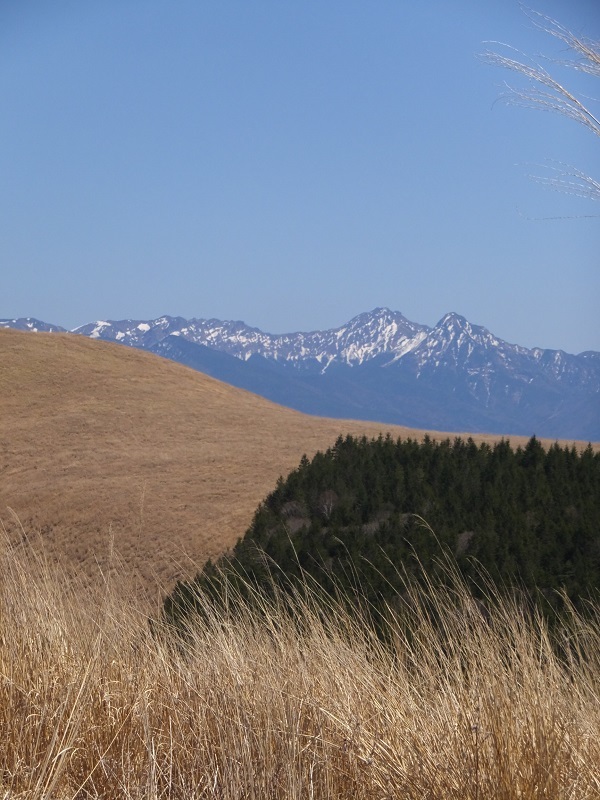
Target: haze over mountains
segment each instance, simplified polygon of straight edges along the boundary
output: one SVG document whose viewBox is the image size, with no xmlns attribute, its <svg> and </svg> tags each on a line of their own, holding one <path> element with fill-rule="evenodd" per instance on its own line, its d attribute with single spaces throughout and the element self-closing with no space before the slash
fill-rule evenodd
<svg viewBox="0 0 600 800">
<path fill-rule="evenodd" d="M 372 421 L 446 431 L 483 432 L 568 439 L 600 440 L 600 352 L 588 351 L 575 356 L 558 350 L 529 349 L 503 341 L 485 329 L 454 313 L 447 314 L 432 328 L 408 320 L 399 312 L 379 308 L 359 315 L 337 329 L 305 333 L 269 334 L 240 322 L 164 316 L 154 320 L 96 321 L 75 329 L 72 333 L 117 342 L 152 352 L 289 407 L 314 415 Z M 32 319 L 0 320 L 0 326 L 39 331 L 64 331 L 60 327 Z"/>
</svg>

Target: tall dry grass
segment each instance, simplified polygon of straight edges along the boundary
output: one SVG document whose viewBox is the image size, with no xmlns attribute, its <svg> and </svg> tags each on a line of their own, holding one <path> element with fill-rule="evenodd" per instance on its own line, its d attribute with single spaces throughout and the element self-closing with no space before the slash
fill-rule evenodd
<svg viewBox="0 0 600 800">
<path fill-rule="evenodd" d="M 261 798 L 428 798 L 474 800 L 489 798 L 600 798 L 600 616 L 597 609 L 585 620 L 575 614 L 551 635 L 540 618 L 522 613 L 515 602 L 490 600 L 485 614 L 458 580 L 451 590 L 431 586 L 425 596 L 407 586 L 404 620 L 392 624 L 387 645 L 366 625 L 334 605 L 323 615 L 309 591 L 296 599 L 296 620 L 265 600 L 261 609 L 219 613 L 206 601 L 203 625 L 190 626 L 177 645 L 130 602 L 123 602 L 107 575 L 103 592 L 92 596 L 62 575 L 58 566 L 44 562 L 25 546 L 16 551 L 5 546 L 1 561 L 0 620 L 0 797 L 7 798 Z"/>
</svg>

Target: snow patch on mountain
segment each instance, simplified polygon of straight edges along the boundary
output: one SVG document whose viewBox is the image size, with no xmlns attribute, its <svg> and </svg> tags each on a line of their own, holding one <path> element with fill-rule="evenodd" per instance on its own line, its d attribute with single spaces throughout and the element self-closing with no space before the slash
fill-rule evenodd
<svg viewBox="0 0 600 800">
<path fill-rule="evenodd" d="M 41 321 L 35 318 L 27 317 L 28 318 L 0 319 L 0 328 L 10 328 L 18 330 L 37 332 L 66 332 L 66 328 Z"/>
</svg>

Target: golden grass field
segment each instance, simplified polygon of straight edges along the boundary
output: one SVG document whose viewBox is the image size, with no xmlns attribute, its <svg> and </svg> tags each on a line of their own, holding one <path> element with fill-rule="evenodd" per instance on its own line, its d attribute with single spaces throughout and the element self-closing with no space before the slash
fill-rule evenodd
<svg viewBox="0 0 600 800">
<path fill-rule="evenodd" d="M 315 418 L 290 410 L 156 356 L 118 345 L 67 334 L 50 334 L 0 330 L 0 517 L 13 542 L 40 535 L 47 554 L 89 576 L 97 576 L 96 564 L 106 568 L 113 548 L 122 561 L 121 576 L 136 576 L 143 591 L 154 601 L 178 579 L 194 574 L 207 558 L 222 553 L 243 535 L 259 502 L 274 488 L 277 478 L 295 468 L 304 452 L 309 456 L 331 445 L 340 433 L 421 437 L 424 432 L 378 424 Z M 495 440 L 493 436 L 474 436 L 478 440 Z"/>
</svg>

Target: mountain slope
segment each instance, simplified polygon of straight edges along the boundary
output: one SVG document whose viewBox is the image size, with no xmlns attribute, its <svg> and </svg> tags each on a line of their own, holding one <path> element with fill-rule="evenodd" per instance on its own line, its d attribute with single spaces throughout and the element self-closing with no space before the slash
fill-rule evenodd
<svg viewBox="0 0 600 800">
<path fill-rule="evenodd" d="M 389 428 L 394 435 L 418 435 L 418 432 L 381 425 L 318 419 L 293 412 L 150 353 L 73 335 L 0 330 L 0 518 L 17 546 L 25 533 L 40 532 L 50 557 L 62 555 L 90 574 L 96 573 L 96 561 L 107 571 L 112 545 L 149 593 L 192 574 L 207 557 L 220 554 L 244 533 L 260 500 L 273 488 L 278 477 L 294 469 L 303 454 L 330 447 L 340 433 L 372 436 Z M 14 521 L 11 508 L 24 528 Z"/>
</svg>

